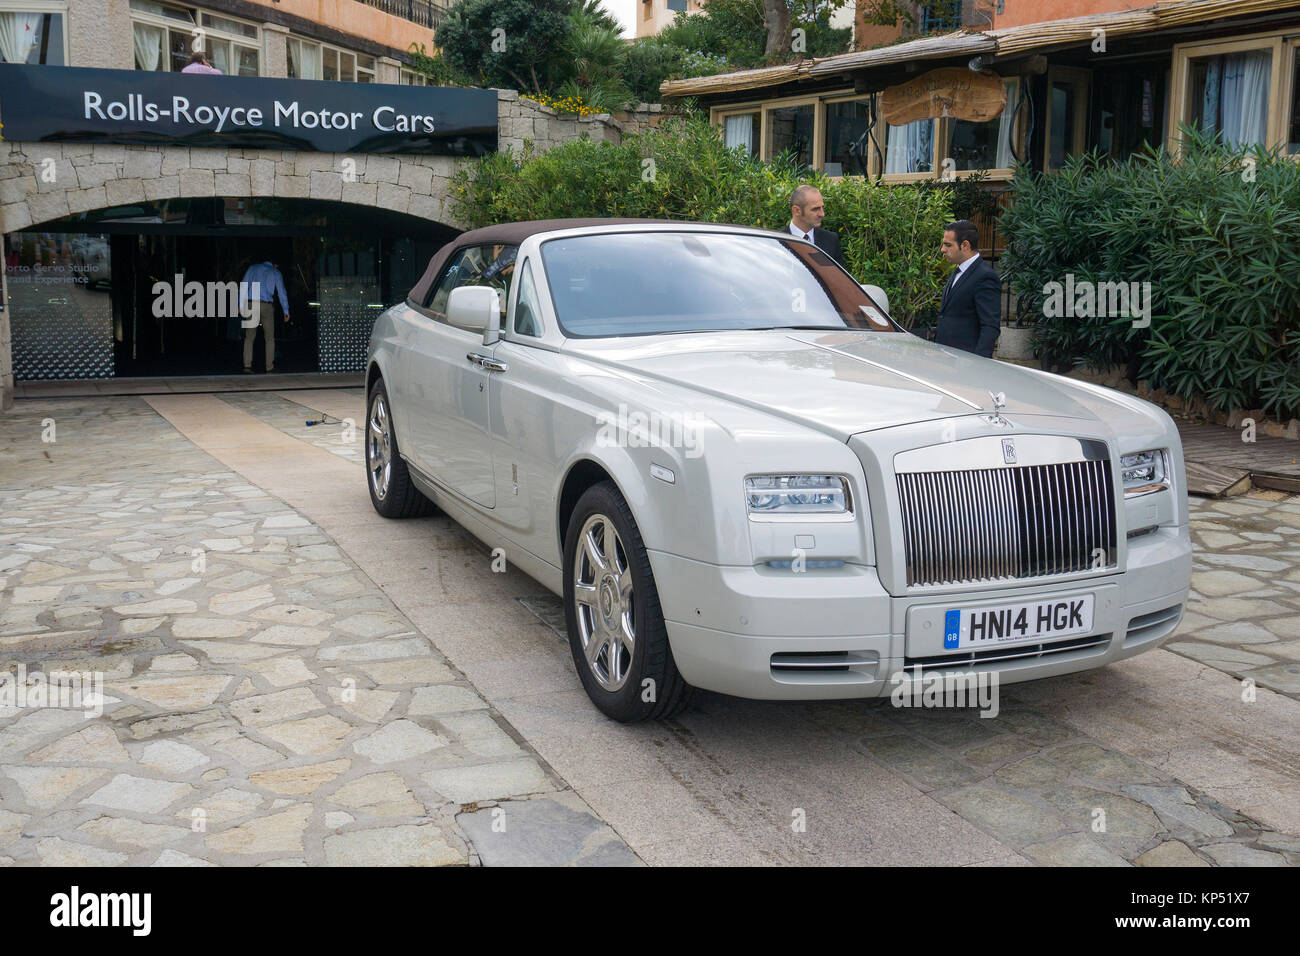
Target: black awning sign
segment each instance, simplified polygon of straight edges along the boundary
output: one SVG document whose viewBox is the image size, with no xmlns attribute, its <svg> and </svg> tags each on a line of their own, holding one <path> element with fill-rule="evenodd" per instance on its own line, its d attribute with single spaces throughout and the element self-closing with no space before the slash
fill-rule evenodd
<svg viewBox="0 0 1300 956">
<path fill-rule="evenodd" d="M 475 155 L 496 151 L 497 99 L 495 90 L 370 84 L 0 64 L 0 115 L 4 122 L 4 138 L 13 141 L 61 141 L 221 147 L 281 148 L 335 152 L 392 152 Z"/>
</svg>

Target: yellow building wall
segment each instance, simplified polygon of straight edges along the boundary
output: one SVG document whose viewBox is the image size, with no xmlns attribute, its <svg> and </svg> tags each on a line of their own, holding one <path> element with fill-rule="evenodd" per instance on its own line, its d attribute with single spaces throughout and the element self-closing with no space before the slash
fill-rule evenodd
<svg viewBox="0 0 1300 956">
<path fill-rule="evenodd" d="M 1044 2 L 1032 0 L 1005 3 L 1003 14 L 994 14 L 994 29 L 1097 14 L 1111 13 L 1153 6 L 1170 0 L 1051 0 Z"/>
<path fill-rule="evenodd" d="M 434 45 L 432 29 L 384 12 L 357 0 L 280 0 L 276 2 L 253 1 L 256 5 L 297 16 L 351 35 L 364 38 L 400 51 L 406 51 L 412 43 L 422 43 L 430 53 Z"/>
</svg>

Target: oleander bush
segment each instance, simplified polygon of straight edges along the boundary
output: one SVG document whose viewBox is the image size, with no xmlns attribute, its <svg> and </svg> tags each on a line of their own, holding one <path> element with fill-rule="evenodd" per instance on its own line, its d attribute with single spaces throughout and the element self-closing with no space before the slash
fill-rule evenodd
<svg viewBox="0 0 1300 956">
<path fill-rule="evenodd" d="M 1214 412 L 1255 408 L 1283 420 L 1300 416 L 1300 165 L 1283 154 L 1226 147 L 1194 129 L 1183 128 L 1184 151 L 1178 159 L 1164 149 L 1145 152 L 1118 163 L 1092 155 L 1072 159 L 1059 173 L 1042 176 L 1019 170 L 1013 184 L 1014 199 L 999 221 L 1009 245 L 1000 265 L 1010 276 L 1022 310 L 1035 315 L 1037 347 L 1045 363 L 1054 367 L 1127 368 L 1129 377 Z M 1151 283 L 1150 326 L 1126 317 L 1047 316 L 1044 311 L 1048 283 L 1064 283 L 1070 274 L 1079 282 Z"/>
<path fill-rule="evenodd" d="M 548 218 L 629 217 L 714 222 L 783 229 L 789 221 L 788 194 L 803 181 L 822 190 L 828 213 L 823 227 L 839 233 L 848 270 L 862 282 L 881 286 L 889 294 L 894 317 L 905 324 L 937 304 L 948 270 L 938 251 L 944 225 L 951 219 L 952 192 L 907 185 L 887 186 L 860 179 L 829 180 L 784 158 L 765 163 L 724 145 L 721 132 L 699 116 L 671 117 L 660 126 L 626 137 L 620 145 L 583 139 L 567 142 L 538 156 L 527 143 L 524 150 L 494 153 L 456 173 L 451 190 L 459 217 L 473 226 Z"/>
</svg>

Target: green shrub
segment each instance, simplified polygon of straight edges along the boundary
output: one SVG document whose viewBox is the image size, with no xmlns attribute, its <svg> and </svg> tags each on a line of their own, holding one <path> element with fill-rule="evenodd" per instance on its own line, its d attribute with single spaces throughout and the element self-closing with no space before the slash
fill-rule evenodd
<svg viewBox="0 0 1300 956">
<path fill-rule="evenodd" d="M 1280 153 L 1228 148 L 1195 131 L 1184 129 L 1185 150 L 1178 160 L 1163 150 L 1144 153 L 1117 164 L 1092 155 L 1070 161 L 1060 173 L 1039 177 L 1020 170 L 1013 184 L 1014 200 L 999 222 L 1009 242 L 1003 262 L 1023 307 L 1037 315 L 1035 338 L 1046 364 L 1099 368 L 1127 366 L 1131 379 L 1146 379 L 1156 388 L 1216 411 L 1257 408 L 1280 418 L 1300 417 L 1300 167 Z M 1136 327 L 1131 318 L 1043 316 L 1044 287 L 1072 275 L 1078 281 L 1152 283 L 1150 327 Z"/>
<path fill-rule="evenodd" d="M 881 286 L 889 295 L 895 317 L 905 323 L 937 302 L 948 270 L 938 253 L 943 226 L 951 218 L 950 193 L 911 186 L 886 186 L 859 179 L 828 180 L 785 161 L 762 163 L 738 149 L 726 149 L 720 131 L 701 118 L 671 118 L 658 128 L 626 137 L 621 145 L 573 140 L 537 156 L 528 143 L 522 153 L 507 151 L 489 155 L 472 167 L 462 167 L 451 184 L 458 215 L 472 225 L 567 217 L 637 217 L 725 223 L 781 229 L 789 222 L 789 193 L 804 180 L 822 189 L 828 212 L 824 227 L 839 233 L 849 270 L 861 281 Z"/>
<path fill-rule="evenodd" d="M 635 99 L 644 102 L 658 102 L 660 98 L 659 87 L 667 78 L 682 75 L 682 65 L 688 51 L 674 44 L 665 42 L 657 37 L 643 37 L 635 40 L 626 47 L 623 64 L 623 77 Z"/>
</svg>

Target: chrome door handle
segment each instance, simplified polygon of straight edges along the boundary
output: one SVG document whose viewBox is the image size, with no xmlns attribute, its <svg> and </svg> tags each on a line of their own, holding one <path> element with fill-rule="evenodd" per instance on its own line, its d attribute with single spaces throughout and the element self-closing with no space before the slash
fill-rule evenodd
<svg viewBox="0 0 1300 956">
<path fill-rule="evenodd" d="M 466 357 L 472 364 L 489 371 L 504 371 L 508 370 L 508 365 L 481 353 L 468 353 Z"/>
</svg>

